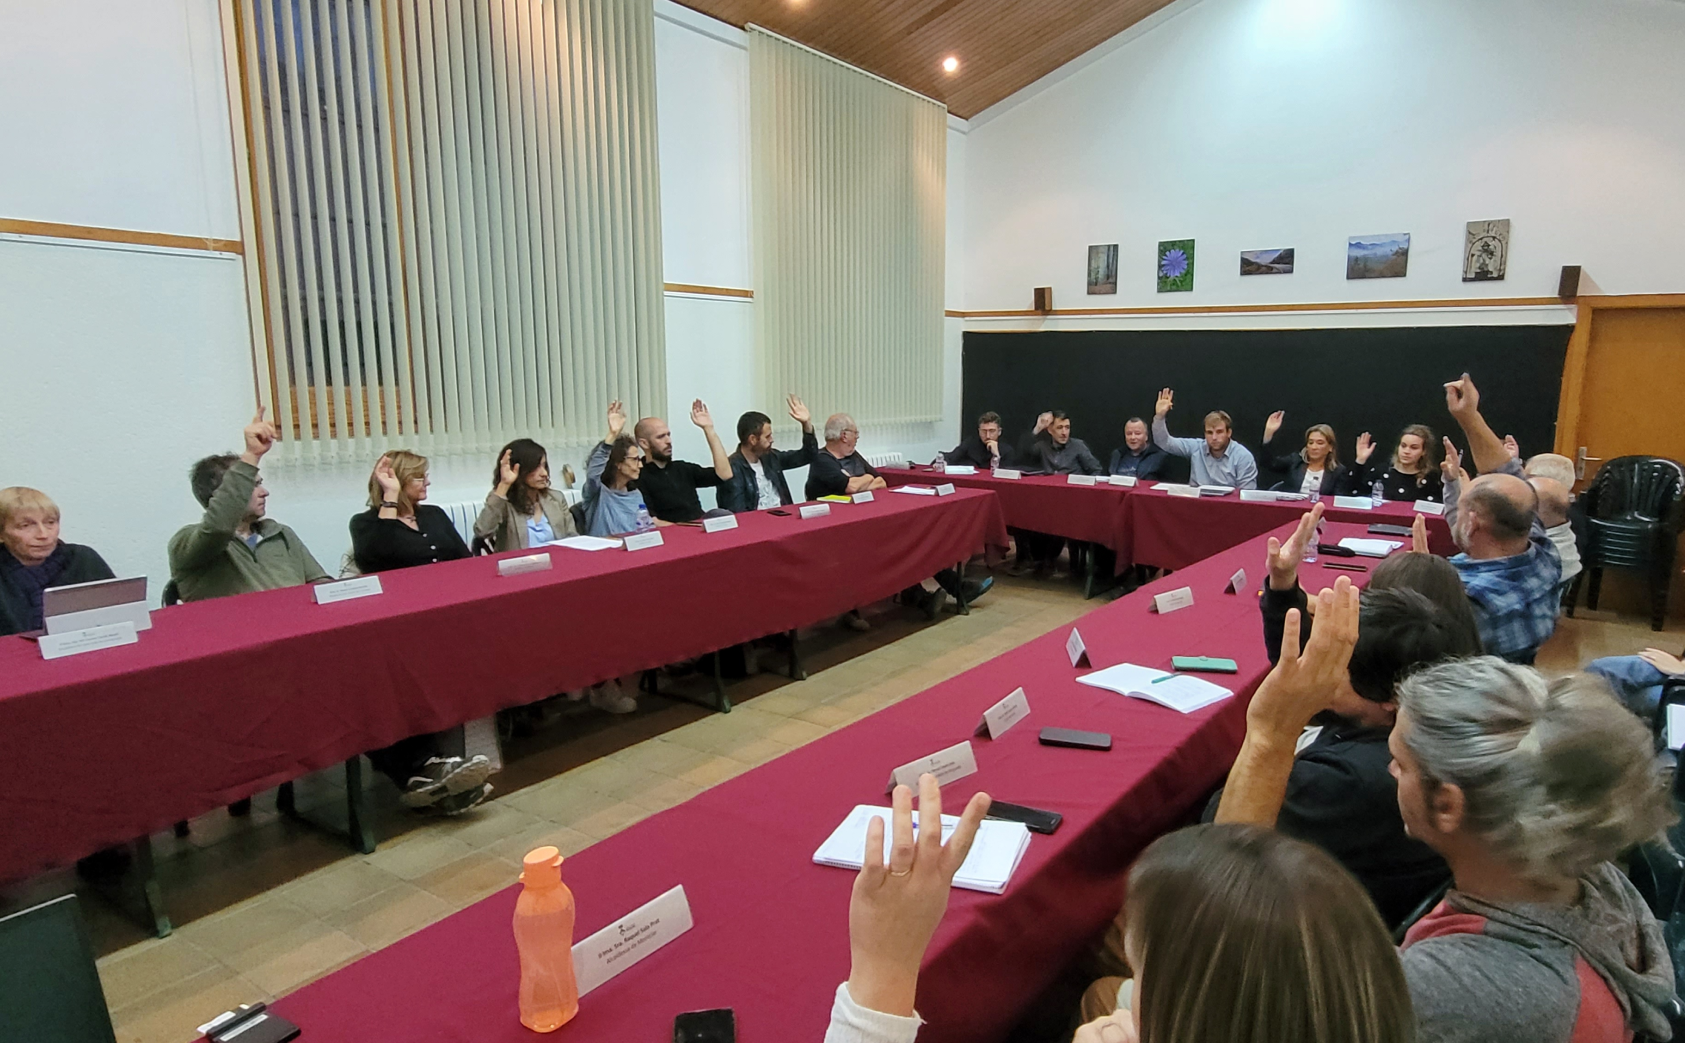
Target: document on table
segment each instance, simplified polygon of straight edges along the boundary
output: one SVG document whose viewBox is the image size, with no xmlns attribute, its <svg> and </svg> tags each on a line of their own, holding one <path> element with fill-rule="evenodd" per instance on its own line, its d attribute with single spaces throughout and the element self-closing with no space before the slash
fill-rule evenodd
<svg viewBox="0 0 1685 1043">
<path fill-rule="evenodd" d="M 621 540 L 581 535 L 576 535 L 557 540 L 551 541 L 545 545 L 552 546 L 564 547 L 586 551 L 598 551 L 615 548 L 621 546 Z"/>
<path fill-rule="evenodd" d="M 986 818 L 979 826 L 973 846 L 953 881 L 953 886 L 996 894 L 1003 893 L 1029 845 L 1030 835 L 1024 824 Z M 888 864 L 892 841 L 892 808 L 858 805 L 816 851 L 812 859 L 817 864 L 857 870 L 863 865 L 867 825 L 874 816 L 884 821 L 883 863 Z M 959 822 L 958 816 L 942 815 L 943 842 L 948 841 Z M 913 815 L 916 837 L 919 813 L 914 810 Z"/>
<path fill-rule="evenodd" d="M 1079 682 L 1159 704 L 1186 714 L 1191 713 L 1233 695 L 1231 690 L 1196 677 L 1125 663 L 1077 677 Z"/>
<path fill-rule="evenodd" d="M 934 487 L 917 485 L 905 485 L 893 487 L 891 491 L 901 493 L 928 496 L 937 496 L 937 491 Z"/>
<path fill-rule="evenodd" d="M 1403 542 L 1381 539 L 1370 539 L 1354 537 L 1346 537 L 1339 540 L 1338 546 L 1352 550 L 1359 556 L 1384 558 L 1403 546 Z"/>
</svg>

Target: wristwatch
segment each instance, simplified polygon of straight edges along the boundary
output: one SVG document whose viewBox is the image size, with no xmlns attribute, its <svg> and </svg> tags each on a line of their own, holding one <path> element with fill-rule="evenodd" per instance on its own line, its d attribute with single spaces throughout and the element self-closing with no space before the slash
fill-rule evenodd
<svg viewBox="0 0 1685 1043">
<path fill-rule="evenodd" d="M 379 505 L 382 509 L 387 508 L 398 509 L 399 505 L 397 502 L 389 501 L 384 501 Z"/>
</svg>

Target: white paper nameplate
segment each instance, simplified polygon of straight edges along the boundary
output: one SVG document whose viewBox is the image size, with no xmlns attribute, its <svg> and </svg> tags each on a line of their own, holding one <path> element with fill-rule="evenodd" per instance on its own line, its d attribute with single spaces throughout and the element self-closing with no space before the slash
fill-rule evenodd
<svg viewBox="0 0 1685 1043">
<path fill-rule="evenodd" d="M 1073 667 L 1084 665 L 1091 665 L 1085 645 L 1077 629 L 1073 628 L 1066 644 L 1066 649 Z"/>
<path fill-rule="evenodd" d="M 1167 494 L 1172 496 L 1191 497 L 1197 498 L 1201 495 L 1199 487 L 1187 485 L 1167 485 L 1162 487 Z"/>
<path fill-rule="evenodd" d="M 1668 748 L 1674 750 L 1679 750 L 1685 746 L 1685 704 L 1668 704 L 1665 725 Z"/>
<path fill-rule="evenodd" d="M 997 468 L 993 472 L 993 476 L 998 479 L 1018 480 L 1023 477 L 1021 469 Z"/>
<path fill-rule="evenodd" d="M 1247 585 L 1247 571 L 1243 568 L 1238 570 L 1230 579 L 1226 588 L 1226 593 L 1238 594 L 1243 593 Z"/>
<path fill-rule="evenodd" d="M 992 740 L 997 739 L 1017 723 L 1026 717 L 1030 711 L 1024 689 L 1020 687 L 985 711 L 973 734 L 987 733 Z"/>
<path fill-rule="evenodd" d="M 1334 504 L 1335 508 L 1370 510 L 1374 506 L 1371 498 L 1366 496 L 1334 496 Z"/>
<path fill-rule="evenodd" d="M 799 514 L 801 519 L 808 519 L 822 517 L 829 515 L 830 511 L 830 504 L 816 504 L 804 505 L 799 508 Z"/>
<path fill-rule="evenodd" d="M 498 560 L 498 572 L 500 576 L 509 576 L 549 570 L 553 567 L 552 559 L 547 552 L 518 557 Z"/>
<path fill-rule="evenodd" d="M 977 769 L 974 751 L 968 740 L 931 755 L 908 763 L 894 770 L 886 787 L 886 792 L 892 791 L 896 785 L 906 785 L 917 791 L 920 776 L 926 773 L 933 774 L 941 786 L 974 773 Z"/>
<path fill-rule="evenodd" d="M 676 886 L 628 915 L 574 945 L 572 951 L 578 994 L 582 997 L 644 959 L 691 928 L 693 924 L 692 913 L 683 886 Z"/>
<path fill-rule="evenodd" d="M 1067 475 L 1067 483 L 1070 485 L 1094 486 L 1098 484 L 1098 476 L 1073 473 Z"/>
<path fill-rule="evenodd" d="M 138 643 L 137 630 L 132 622 L 124 621 L 95 627 L 41 636 L 38 641 L 42 658 L 49 660 L 117 646 Z"/>
<path fill-rule="evenodd" d="M 976 467 L 971 465 L 946 465 L 944 473 L 956 475 L 972 475 L 976 474 Z"/>
<path fill-rule="evenodd" d="M 1439 516 L 1443 516 L 1445 509 L 1444 504 L 1432 501 L 1418 500 L 1413 503 L 1413 510 L 1418 513 Z"/>
<path fill-rule="evenodd" d="M 1194 604 L 1194 596 L 1190 586 L 1177 589 L 1156 595 L 1153 600 L 1153 609 L 1162 614 L 1190 607 Z"/>
<path fill-rule="evenodd" d="M 956 491 L 955 486 L 949 482 L 945 484 L 940 484 L 936 486 L 936 495 L 943 496 L 953 495 Z"/>
<path fill-rule="evenodd" d="M 1270 490 L 1260 490 L 1244 489 L 1240 491 L 1240 499 L 1245 502 L 1275 502 L 1278 498 L 1275 492 Z"/>
<path fill-rule="evenodd" d="M 67 612 L 45 617 L 44 624 L 48 634 L 78 632 L 125 623 L 132 624 L 137 631 L 151 629 L 150 611 L 145 601 L 136 601 L 79 611 Z"/>
<path fill-rule="evenodd" d="M 322 605 L 369 596 L 379 595 L 383 592 L 379 575 L 369 575 L 343 581 L 313 585 L 312 590 L 316 604 Z"/>
<path fill-rule="evenodd" d="M 734 514 L 728 514 L 703 518 L 702 523 L 704 531 L 708 533 L 712 533 L 739 528 L 738 520 Z"/>
<path fill-rule="evenodd" d="M 640 533 L 626 535 L 624 539 L 624 544 L 627 551 L 634 551 L 661 546 L 665 543 L 663 535 L 659 530 L 651 530 Z"/>
<path fill-rule="evenodd" d="M 875 496 L 872 491 L 867 490 L 853 494 L 851 498 L 853 503 L 857 504 L 874 502 Z"/>
<path fill-rule="evenodd" d="M 1138 482 L 1138 477 L 1130 475 L 1110 475 L 1107 479 L 1108 485 L 1130 488 L 1135 487 Z"/>
</svg>

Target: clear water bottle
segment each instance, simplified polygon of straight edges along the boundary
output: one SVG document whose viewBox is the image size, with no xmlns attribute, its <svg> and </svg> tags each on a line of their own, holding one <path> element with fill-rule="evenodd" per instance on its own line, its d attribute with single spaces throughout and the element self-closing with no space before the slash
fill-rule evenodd
<svg viewBox="0 0 1685 1043">
<path fill-rule="evenodd" d="M 1377 508 L 1382 506 L 1385 498 L 1384 493 L 1384 486 L 1382 480 L 1378 480 L 1373 483 L 1371 491 L 1371 502 L 1372 506 Z"/>
<path fill-rule="evenodd" d="M 939 473 L 945 473 L 946 469 L 946 463 L 944 455 L 938 454 L 935 458 L 932 465 L 934 470 Z"/>
<path fill-rule="evenodd" d="M 637 509 L 636 522 L 636 532 L 643 532 L 651 530 L 655 527 L 653 521 L 645 503 L 640 502 Z"/>
<path fill-rule="evenodd" d="M 1309 493 L 1309 502 L 1314 505 L 1320 502 L 1321 499 L 1320 484 L 1313 485 Z"/>
<path fill-rule="evenodd" d="M 1318 559 L 1318 545 L 1322 542 L 1324 522 L 1319 519 L 1313 532 L 1312 537 L 1305 550 L 1301 560 L 1305 563 L 1315 563 Z"/>
</svg>

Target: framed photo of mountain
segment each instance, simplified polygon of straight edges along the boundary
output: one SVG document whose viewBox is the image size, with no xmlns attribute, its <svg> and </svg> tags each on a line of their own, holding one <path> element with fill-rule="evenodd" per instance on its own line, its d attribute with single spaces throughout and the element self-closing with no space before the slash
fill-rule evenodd
<svg viewBox="0 0 1685 1043">
<path fill-rule="evenodd" d="M 1291 274 L 1294 269 L 1294 248 L 1242 251 L 1240 255 L 1240 276 L 1276 274 Z"/>
<path fill-rule="evenodd" d="M 1347 280 L 1406 277 L 1411 238 L 1408 233 L 1350 237 L 1348 243 Z"/>
<path fill-rule="evenodd" d="M 1506 274 L 1510 234 L 1510 219 L 1467 222 L 1466 229 L 1463 282 L 1504 280 Z"/>
</svg>

